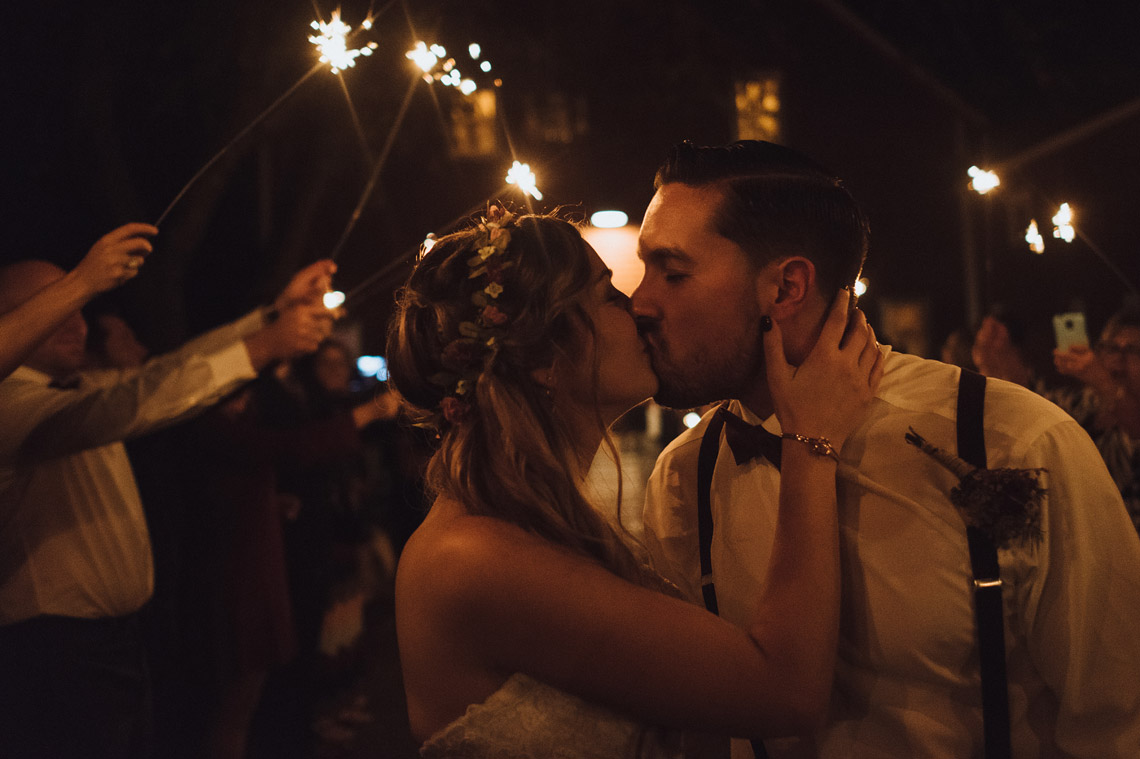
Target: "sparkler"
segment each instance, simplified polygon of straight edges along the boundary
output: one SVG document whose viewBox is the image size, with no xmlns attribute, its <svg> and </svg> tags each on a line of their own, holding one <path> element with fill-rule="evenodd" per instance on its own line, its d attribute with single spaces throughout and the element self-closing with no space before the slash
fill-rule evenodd
<svg viewBox="0 0 1140 759">
<path fill-rule="evenodd" d="M 293 85 L 227 143 L 196 172 L 191 178 L 179 191 L 174 198 L 154 223 L 155 227 L 160 227 L 171 211 L 188 191 L 216 162 L 274 111 L 306 81 L 323 68 L 323 63 L 318 63 L 307 72 Z"/>
<path fill-rule="evenodd" d="M 339 74 L 342 70 L 355 66 L 357 56 L 370 56 L 378 44 L 373 41 L 360 48 L 348 48 L 347 37 L 353 28 L 341 20 L 339 9 L 333 12 L 329 22 L 313 21 L 310 26 L 320 34 L 308 36 L 308 41 L 314 45 L 320 54 L 320 63 L 329 63 L 333 74 Z M 360 27 L 368 31 L 372 25 L 371 19 L 366 19 Z"/>
<path fill-rule="evenodd" d="M 490 203 L 498 203 L 499 195 L 513 184 L 525 194 L 530 194 L 524 185 L 517 182 L 513 182 L 508 178 L 506 185 L 443 226 L 436 232 L 428 233 L 423 241 L 413 252 L 402 254 L 375 272 L 350 290 L 346 296 L 346 300 L 356 302 L 358 296 L 401 265 L 417 261 L 435 245 L 438 237 L 448 233 L 458 224 L 481 210 L 485 210 Z M 533 191 L 537 193 L 537 188 L 533 187 L 534 177 L 527 164 L 520 164 L 516 159 L 510 171 L 516 174 L 530 177 L 529 185 Z M 541 199 L 540 192 L 536 199 Z"/>
<path fill-rule="evenodd" d="M 966 173 L 972 178 L 969 187 L 980 194 L 986 194 L 995 188 L 1000 185 L 1000 179 L 994 171 L 984 171 L 975 165 L 970 167 Z"/>
<path fill-rule="evenodd" d="M 1075 236 L 1075 230 L 1073 226 L 1073 213 L 1068 203 L 1062 203 L 1059 208 L 1058 212 L 1051 218 L 1054 225 L 1053 234 L 1055 238 L 1061 239 L 1068 243 L 1072 242 Z"/>
<path fill-rule="evenodd" d="M 414 62 L 423 72 L 423 80 L 430 84 L 436 82 L 459 89 L 462 94 L 470 95 L 479 88 L 475 80 L 462 74 L 454 57 L 449 57 L 445 48 L 437 44 L 429 45 L 422 41 L 417 41 L 413 49 L 405 53 L 406 57 Z M 473 61 L 479 61 L 479 69 L 487 74 L 493 69 L 490 60 L 480 60 L 483 51 L 478 43 L 471 43 L 468 47 L 468 54 Z M 501 79 L 494 79 L 493 84 L 497 87 L 502 85 Z"/>
<path fill-rule="evenodd" d="M 352 50 L 347 49 L 347 36 L 352 28 L 339 19 L 339 11 L 333 13 L 332 20 L 327 24 L 316 21 L 312 22 L 313 28 L 323 32 L 321 37 L 310 36 L 309 41 L 316 45 L 321 54 L 319 61 L 206 162 L 179 191 L 155 222 L 155 226 L 160 226 L 180 200 L 215 163 L 269 116 L 310 78 L 328 62 L 334 75 L 344 68 L 355 66 L 355 57 L 371 55 L 377 44 L 373 41 L 363 48 Z M 367 30 L 371 28 L 373 20 L 371 15 L 362 22 L 361 28 Z"/>
<path fill-rule="evenodd" d="M 325 308 L 329 310 L 334 310 L 340 307 L 344 302 L 346 297 L 344 293 L 340 291 L 329 291 L 324 294 L 322 301 Z"/>
<path fill-rule="evenodd" d="M 529 195 L 537 200 L 542 200 L 543 196 L 536 186 L 536 179 L 535 175 L 531 170 L 528 164 L 515 160 L 506 177 L 506 182 L 517 186 L 524 194 Z"/>
<path fill-rule="evenodd" d="M 1035 219 L 1031 219 L 1030 223 L 1026 230 L 1025 240 L 1029 245 L 1031 250 L 1038 254 L 1044 253 L 1044 239 L 1040 233 Z"/>
<path fill-rule="evenodd" d="M 377 182 L 382 169 L 394 144 L 396 136 L 408 111 L 417 82 L 413 78 L 407 91 L 379 156 L 374 164 L 368 180 L 344 230 L 341 236 L 333 248 L 329 256 L 332 260 L 336 260 L 352 232 L 362 213 L 363 209 Z"/>
<path fill-rule="evenodd" d="M 414 62 L 425 74 L 424 78 L 429 84 L 435 79 L 429 74 L 439 61 L 446 56 L 446 51 L 442 46 L 435 44 L 428 46 L 424 41 L 417 41 L 413 49 L 405 53 L 405 57 Z"/>
</svg>

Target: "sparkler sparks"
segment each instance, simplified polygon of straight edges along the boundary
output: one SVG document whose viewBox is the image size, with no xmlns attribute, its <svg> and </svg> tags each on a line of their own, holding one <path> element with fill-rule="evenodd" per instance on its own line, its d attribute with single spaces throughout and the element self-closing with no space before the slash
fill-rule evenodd
<svg viewBox="0 0 1140 759">
<path fill-rule="evenodd" d="M 1040 233 L 1035 219 L 1031 219 L 1030 223 L 1026 230 L 1025 240 L 1029 245 L 1031 250 L 1038 254 L 1044 253 L 1044 239 Z"/>
<path fill-rule="evenodd" d="M 1057 213 L 1051 218 L 1054 225 L 1053 236 L 1071 244 L 1075 236 L 1075 230 L 1073 226 L 1073 213 L 1068 203 L 1062 203 Z"/>
<path fill-rule="evenodd" d="M 326 309 L 331 310 L 335 310 L 341 306 L 344 302 L 346 297 L 344 293 L 340 291 L 328 291 L 323 296 L 323 304 Z"/>
<path fill-rule="evenodd" d="M 323 63 L 330 63 L 332 74 L 339 74 L 342 70 L 355 66 L 356 58 L 360 56 L 370 56 L 377 46 L 377 42 L 370 42 L 362 48 L 349 48 L 347 38 L 353 27 L 341 21 L 339 10 L 333 12 L 330 21 L 324 22 L 314 20 L 310 26 L 320 34 L 309 36 L 308 41 L 314 45 L 320 54 L 319 60 Z M 371 19 L 366 19 L 361 25 L 364 30 L 371 29 Z"/>
<path fill-rule="evenodd" d="M 996 173 L 992 171 L 984 171 L 975 165 L 970 167 L 967 172 L 972 179 L 968 186 L 980 194 L 984 195 L 1000 185 L 1000 180 Z"/>
<path fill-rule="evenodd" d="M 478 84 L 473 78 L 463 76 L 454 57 L 449 57 L 445 48 L 437 44 L 429 45 L 422 41 L 417 41 L 414 48 L 405 53 L 405 57 L 412 61 L 424 72 L 423 79 L 430 84 L 435 82 L 458 89 L 465 95 L 470 95 L 478 89 Z M 469 55 L 473 61 L 479 61 L 479 69 L 483 72 L 490 72 L 492 67 L 489 60 L 480 60 L 482 51 L 478 43 L 471 43 L 468 48 Z M 501 80 L 496 79 L 492 82 L 496 87 L 501 86 Z"/>
<path fill-rule="evenodd" d="M 506 177 L 507 184 L 515 184 L 525 194 L 529 195 L 537 200 L 542 200 L 543 196 L 541 192 L 537 189 L 535 175 L 530 169 L 529 164 L 521 163 L 516 160 L 513 164 Z"/>
<path fill-rule="evenodd" d="M 405 57 L 411 60 L 426 74 L 432 71 L 438 62 L 446 56 L 446 51 L 442 46 L 435 44 L 428 46 L 424 41 L 417 41 L 415 47 L 411 50 L 406 52 Z M 429 75 L 424 77 L 429 82 L 434 79 Z"/>
</svg>

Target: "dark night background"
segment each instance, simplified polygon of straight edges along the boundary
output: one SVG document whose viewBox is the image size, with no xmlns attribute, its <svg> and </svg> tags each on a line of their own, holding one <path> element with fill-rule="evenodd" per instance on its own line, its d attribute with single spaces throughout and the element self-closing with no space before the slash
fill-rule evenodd
<svg viewBox="0 0 1140 759">
<path fill-rule="evenodd" d="M 1128 291 L 1095 251 L 1103 253 L 1133 281 L 1140 281 L 1132 227 L 1140 183 L 1140 116 L 1136 108 L 1117 122 L 1002 174 L 1003 186 L 985 198 L 965 191 L 969 164 L 997 165 L 1140 98 L 1140 53 L 1128 4 L 963 0 L 755 0 L 581 0 L 575 3 L 377 1 L 376 54 L 343 73 L 372 156 L 380 154 L 415 70 L 402 54 L 418 39 L 442 43 L 455 55 L 478 41 L 501 80 L 497 153 L 476 159 L 454 157 L 449 150 L 450 113 L 460 93 L 419 82 L 370 201 L 339 255 L 338 288 L 348 291 L 390 267 L 348 303 L 369 351 L 380 351 L 392 290 L 408 272 L 406 261 L 422 239 L 499 190 L 513 151 L 536 170 L 545 208 L 568 206 L 584 215 L 604 207 L 622 208 L 636 225 L 652 193 L 650 177 L 670 144 L 683 138 L 713 144 L 736 139 L 734 81 L 768 71 L 781 76 L 781 141 L 834 168 L 868 211 L 873 230 L 867 310 L 900 301 L 925 307 L 928 353 L 953 329 L 1000 303 L 1022 316 L 1031 333 L 1048 335 L 1050 313 L 1084 308 L 1095 331 Z M 125 221 L 154 221 L 196 170 L 314 64 L 308 22 L 335 9 L 305 0 L 217 0 L 84 3 L 42 0 L 6 16 L 3 70 L 4 261 L 35 255 L 70 266 L 100 234 Z M 329 254 L 344 230 L 371 169 L 336 77 L 321 70 L 196 183 L 163 225 L 155 253 L 139 277 L 112 297 L 151 348 L 162 349 L 266 299 L 302 264 Z M 1066 246 L 1049 238 L 1050 203 L 1071 202 L 1083 239 Z M 1031 215 L 1047 236 L 1046 254 L 1034 256 L 1020 238 Z M 343 18 L 355 27 L 370 8 L 366 0 L 343 0 Z M 965 278 L 964 250 L 976 255 L 977 282 Z"/>
</svg>

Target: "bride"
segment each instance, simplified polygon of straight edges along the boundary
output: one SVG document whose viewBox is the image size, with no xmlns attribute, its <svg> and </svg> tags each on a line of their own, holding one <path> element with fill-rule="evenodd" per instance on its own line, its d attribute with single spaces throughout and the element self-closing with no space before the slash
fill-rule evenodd
<svg viewBox="0 0 1140 759">
<path fill-rule="evenodd" d="M 511 216 L 495 208 L 474 228 L 442 238 L 421 260 L 401 293 L 388 340 L 390 380 L 408 407 L 439 432 L 439 447 L 428 467 L 428 484 L 435 503 L 400 557 L 396 591 L 397 630 L 410 723 L 426 757 L 662 757 L 683 755 L 685 733 L 713 733 L 752 738 L 801 732 L 820 718 L 829 698 L 838 627 L 839 575 L 834 461 L 793 440 L 784 440 L 779 524 L 767 582 L 748 627 L 740 628 L 684 601 L 649 567 L 639 546 L 589 502 L 581 486 L 610 423 L 655 392 L 657 382 L 624 297 L 610 282 L 611 273 L 574 226 L 550 216 Z M 778 324 L 763 337 L 768 377 L 782 429 L 829 440 L 838 450 L 869 401 L 882 373 L 876 341 L 859 310 L 847 321 L 849 293 L 839 292 L 815 350 L 799 368 L 786 364 Z"/>
</svg>

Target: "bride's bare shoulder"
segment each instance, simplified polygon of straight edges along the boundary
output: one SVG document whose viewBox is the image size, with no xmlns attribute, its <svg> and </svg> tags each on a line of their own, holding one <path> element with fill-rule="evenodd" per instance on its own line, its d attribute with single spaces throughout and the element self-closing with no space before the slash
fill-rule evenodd
<svg viewBox="0 0 1140 759">
<path fill-rule="evenodd" d="M 401 553 L 397 577 L 397 590 L 411 586 L 418 595 L 426 592 L 456 592 L 472 585 L 481 585 L 484 590 L 500 582 L 509 582 L 512 575 L 536 561 L 548 561 L 563 552 L 545 540 L 511 523 L 491 517 L 471 514 L 457 501 L 441 498 L 433 506 L 427 517 L 410 539 Z"/>
</svg>

